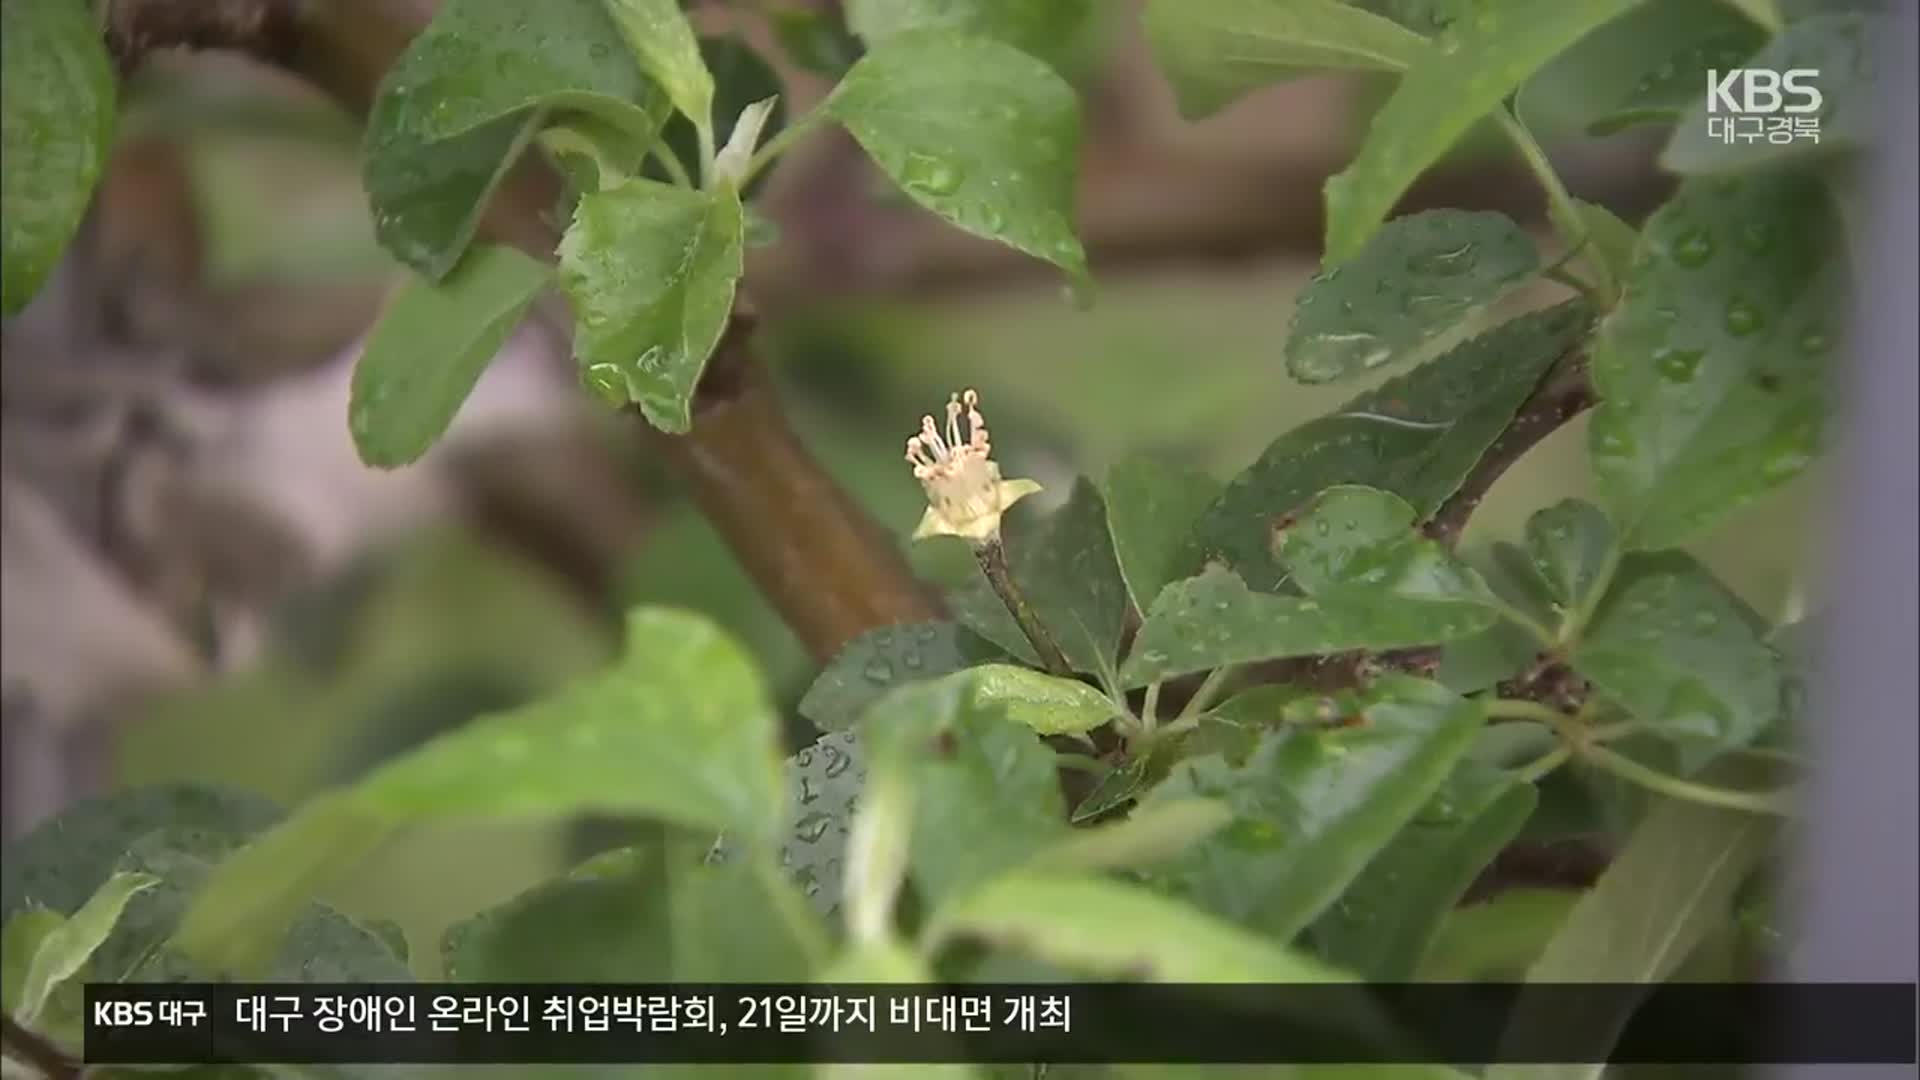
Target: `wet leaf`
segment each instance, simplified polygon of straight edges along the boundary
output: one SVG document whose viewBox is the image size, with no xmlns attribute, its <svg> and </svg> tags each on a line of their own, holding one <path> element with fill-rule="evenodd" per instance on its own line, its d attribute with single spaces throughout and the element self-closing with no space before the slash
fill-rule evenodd
<svg viewBox="0 0 1920 1080">
<path fill-rule="evenodd" d="M 1634 8 L 1642 0 L 1568 0 L 1555 4 L 1538 4 L 1528 0 L 1490 0 L 1456 22 L 1428 53 L 1408 69 L 1392 97 L 1374 118 L 1361 151 L 1347 169 L 1327 182 L 1327 264 L 1341 264 L 1356 256 L 1413 182 L 1534 72 L 1591 31 Z"/>
<path fill-rule="evenodd" d="M 111 932 L 131 898 L 159 882 L 154 876 L 137 873 L 116 873 L 77 911 L 44 934 L 37 943 L 11 1011 L 22 1024 L 32 1027 L 44 1005 L 57 987 L 78 975 Z"/>
<path fill-rule="evenodd" d="M 1575 199 L 1573 204 L 1586 231 L 1586 247 L 1581 257 L 1590 264 L 1596 264 L 1605 270 L 1607 277 L 1614 282 L 1624 281 L 1630 272 L 1639 235 L 1636 229 L 1602 206 Z"/>
<path fill-rule="evenodd" d="M 811 978 L 826 962 L 829 949 L 828 932 L 799 890 L 766 857 L 756 856 L 731 862 L 674 868 L 670 883 L 670 900 L 674 980 L 684 982 L 799 982 Z"/>
<path fill-rule="evenodd" d="M 714 80 L 705 63 L 692 28 L 676 0 L 601 0 L 642 72 L 663 90 L 674 107 L 698 128 L 711 132 L 713 123 Z"/>
<path fill-rule="evenodd" d="M 976 938 L 1031 952 L 1048 961 L 1099 976 L 1179 983 L 1238 982 L 1269 983 L 1351 982 L 1353 977 L 1211 916 L 1133 885 L 1101 878 L 1010 872 L 942 907 L 935 915 L 929 938 L 936 943 L 959 938 Z"/>
<path fill-rule="evenodd" d="M 456 270 L 436 284 L 417 277 L 409 281 L 383 311 L 355 368 L 348 421 L 361 461 L 376 467 L 393 468 L 418 460 L 445 432 L 475 384 L 524 313 L 552 277 L 549 268 L 513 248 L 485 244 L 471 251 Z"/>
<path fill-rule="evenodd" d="M 1530 78 L 1519 95 L 1519 110 L 1537 130 L 1582 129 L 1594 135 L 1610 134 L 1638 124 L 1671 123 L 1702 99 L 1708 70 L 1737 68 L 1767 41 L 1767 32 L 1724 0 L 1663 0 L 1642 5 L 1587 35 Z"/>
<path fill-rule="evenodd" d="M 779 858 L 798 889 L 820 915 L 832 916 L 841 904 L 847 840 L 852 817 L 867 776 L 868 752 L 855 732 L 828 733 L 787 760 L 784 766 L 787 801 Z"/>
<path fill-rule="evenodd" d="M 161 829 L 198 829 L 242 838 L 274 824 L 283 814 L 273 803 L 249 793 L 191 784 L 167 784 L 142 787 L 75 803 L 7 846 L 0 915 L 9 918 L 34 905 L 71 915 L 104 885 L 124 855 L 142 838 Z"/>
<path fill-rule="evenodd" d="M 1292 726 L 1264 734 L 1244 763 L 1235 766 L 1219 755 L 1185 760 L 1140 803 L 1140 813 L 1174 797 L 1204 797 L 1224 801 L 1234 811 L 1234 822 L 1150 876 L 1164 891 L 1281 941 L 1290 940 L 1329 907 L 1382 849 L 1426 806 L 1470 747 L 1483 719 L 1479 707 L 1433 683 L 1389 675 L 1358 696 L 1360 723 L 1329 730 Z"/>
<path fill-rule="evenodd" d="M 989 664 L 970 669 L 970 677 L 974 703 L 979 708 L 999 711 L 1005 718 L 1042 735 L 1081 733 L 1100 726 L 1117 715 L 1118 707 L 1105 694 L 1082 682 L 1053 676 L 1025 668 L 1002 664 Z"/>
<path fill-rule="evenodd" d="M 1665 799 L 1659 800 L 1595 885 L 1577 904 L 1526 976 L 1528 983 L 1656 983 L 1664 981 L 1710 931 L 1731 918 L 1736 892 L 1764 857 L 1778 825 L 1774 818 Z M 1561 996 L 1531 1001 L 1523 995 L 1510 1021 L 1505 1051 L 1543 1050 L 1542 1032 L 1553 1031 L 1572 1019 L 1558 1016 L 1554 1005 L 1578 1003 L 1578 999 Z M 1487 1072 L 1495 1080 L 1598 1075 L 1600 1067 L 1498 1065 Z M 1594 1017 L 1584 1016 L 1578 1022 L 1593 1031 Z M 1615 1018 L 1624 1027 L 1627 1016 Z"/>
<path fill-rule="evenodd" d="M 761 129 L 761 145 L 785 128 L 787 117 L 786 88 L 779 75 L 754 48 L 738 35 L 702 37 L 699 41 L 700 53 L 715 82 L 712 111 L 715 118 L 714 137 L 718 145 L 725 146 L 733 134 L 742 110 L 772 97 L 774 104 Z M 690 169 L 697 169 L 700 152 L 699 136 L 692 122 L 677 114 L 668 120 L 660 136 L 675 157 Z M 743 200 L 759 192 L 773 174 L 767 170 L 754 178 L 741 192 Z M 656 162 L 648 162 L 645 176 L 668 183 L 670 179 Z"/>
<path fill-rule="evenodd" d="M 864 633 L 846 645 L 818 676 L 797 707 L 801 715 L 825 732 L 853 729 L 868 706 L 898 685 L 944 676 L 999 657 L 999 651 L 966 629 L 951 622 L 922 622 L 883 627 Z"/>
<path fill-rule="evenodd" d="M 0 144 L 6 163 L 5 183 L 0 193 L 0 307 L 8 316 L 20 311 L 39 290 L 79 228 L 111 148 L 116 124 L 116 80 L 92 8 L 74 0 L 9 0 L 0 11 Z"/>
<path fill-rule="evenodd" d="M 588 386 L 612 403 L 635 402 L 651 424 L 671 434 L 690 430 L 693 391 L 731 316 L 737 284 L 743 270 L 743 215 L 738 196 L 730 187 L 699 191 L 635 179 L 612 189 L 583 196 L 560 247 L 560 280 L 577 318 L 574 351 Z"/>
<path fill-rule="evenodd" d="M 1838 252 L 1838 225 L 1818 181 L 1793 172 L 1747 178 L 1690 180 L 1647 224 L 1622 306 L 1602 324 L 1593 352 L 1592 375 L 1602 400 L 1589 425 L 1589 448 L 1599 485 L 1630 550 L 1675 547 L 1799 474 L 1818 452 L 1824 427 L 1831 354 L 1846 317 L 1835 305 L 1844 271 Z"/>
<path fill-rule="evenodd" d="M 1377 982 L 1397 982 L 1411 979 L 1436 932 L 1471 884 L 1521 829 L 1537 802 L 1534 788 L 1471 759 L 1463 759 L 1423 809 L 1374 857 L 1333 906 L 1317 920 L 1310 932 L 1322 957 Z"/>
<path fill-rule="evenodd" d="M 1878 42 L 1892 30 L 1886 20 L 1855 14 L 1810 17 L 1792 25 L 1736 67 L 1784 71 L 1809 68 L 1820 73 L 1812 82 L 1823 98 L 1819 110 L 1806 115 L 1780 114 L 1794 120 L 1811 119 L 1817 122 L 1817 138 L 1797 137 L 1776 143 L 1771 133 L 1778 118 L 1768 117 L 1769 139 L 1752 142 L 1740 139 L 1731 143 L 1710 133 L 1708 108 L 1702 96 L 1693 97 L 1660 161 L 1665 168 L 1684 175 L 1746 171 L 1768 167 L 1796 158 L 1826 157 L 1866 147 L 1875 138 L 1880 97 L 1876 69 Z M 1788 95 L 1787 104 L 1798 104 L 1797 95 Z"/>
<path fill-rule="evenodd" d="M 1481 633 L 1498 618 L 1485 603 L 1449 596 L 1431 600 L 1420 595 L 1433 568 L 1422 558 L 1410 557 L 1379 584 L 1340 586 L 1309 597 L 1254 593 L 1233 572 L 1217 567 L 1167 588 L 1150 611 L 1119 674 L 1122 686 L 1135 687 L 1173 676 L 1247 662 L 1349 651 L 1399 649 L 1440 643 Z"/>
<path fill-rule="evenodd" d="M 444 977 L 453 982 L 664 982 L 673 978 L 673 955 L 669 937 L 666 863 L 658 841 L 597 855 L 558 878 L 543 883 L 448 928 L 440 942 Z"/>
<path fill-rule="evenodd" d="M 917 684 L 894 691 L 871 709 L 862 730 L 876 775 L 883 768 L 897 772 L 914 791 L 915 823 L 911 847 L 912 877 L 921 895 L 932 901 L 966 890 L 1001 871 L 1021 863 L 1062 836 L 1069 829 L 1052 751 L 1033 733 L 974 703 L 970 674 L 962 673 L 934 682 Z"/>
<path fill-rule="evenodd" d="M 363 175 L 381 245 L 407 266 L 434 281 L 449 273 L 470 241 L 493 190 L 540 123 L 545 109 L 591 112 L 608 132 L 645 147 L 670 112 L 663 92 L 634 64 L 601 0 L 555 0 L 535 6 L 498 4 L 489 0 L 449 0 L 383 78 L 369 116 L 363 148 Z"/>
<path fill-rule="evenodd" d="M 1658 735 L 1682 748 L 1684 767 L 1695 768 L 1722 751 L 1747 745 L 1778 719 L 1783 705 L 1784 670 L 1779 656 L 1764 642 L 1766 628 L 1757 616 L 1691 557 L 1677 552 L 1628 556 L 1571 660 L 1574 668 Z"/>
<path fill-rule="evenodd" d="M 1531 566 L 1549 591 L 1554 603 L 1564 612 L 1586 611 L 1616 555 L 1618 539 L 1611 523 L 1602 510 L 1582 500 L 1567 499 L 1535 512 L 1526 524 L 1526 550 Z"/>
<path fill-rule="evenodd" d="M 872 47 L 901 34 L 929 30 L 994 39 L 1058 66 L 1071 55 L 1093 17 L 1097 0 L 1048 0 L 1042 4 L 1026 0 L 850 0 L 846 5 L 848 25 Z"/>
<path fill-rule="evenodd" d="M 1221 484 L 1206 474 L 1170 463 L 1162 455 L 1142 453 L 1130 457 L 1110 470 L 1105 491 L 1107 518 L 1116 558 L 1135 608 L 1144 613 L 1165 585 L 1181 576 L 1180 560 L 1194 521 L 1220 493 Z"/>
<path fill-rule="evenodd" d="M 1145 31 L 1157 65 L 1173 85 L 1180 110 L 1188 119 L 1199 120 L 1261 87 L 1324 70 L 1402 71 L 1416 63 L 1428 48 L 1424 38 L 1390 20 L 1337 0 L 1149 0 L 1144 15 Z"/>
<path fill-rule="evenodd" d="M 1319 492 L 1336 484 L 1362 484 L 1398 494 L 1426 517 L 1453 493 L 1555 361 L 1578 344 L 1587 327 L 1588 309 L 1572 303 L 1521 317 L 1451 349 L 1447 353 L 1352 400 L 1334 412 L 1298 426 L 1272 443 L 1258 460 L 1234 478 L 1196 524 L 1185 563 L 1188 574 L 1216 561 L 1239 573 L 1255 590 L 1270 591 L 1280 586 L 1286 573 L 1272 550 L 1272 531 Z"/>
<path fill-rule="evenodd" d="M 1230 823 L 1233 812 L 1223 803 L 1205 799 L 1170 799 L 1111 823 L 1072 830 L 1067 837 L 1037 854 L 1030 862 L 1032 870 L 1049 873 L 1149 866 L 1177 856 Z"/>
<path fill-rule="evenodd" d="M 934 31 L 918 31 L 891 36 L 855 64 L 822 107 L 849 130 L 883 172 L 915 202 L 965 231 L 1000 242 L 1057 266 L 1078 282 L 1087 279 L 1085 256 L 1074 226 L 1081 111 L 1076 92 L 1043 62 L 1001 42 Z"/>
<path fill-rule="evenodd" d="M 400 824 L 445 818 L 548 821 L 593 812 L 641 815 L 684 826 L 728 831 L 750 843 L 769 840 L 779 821 L 779 725 L 759 678 L 745 654 L 704 617 L 660 609 L 640 609 L 629 616 L 626 654 L 611 670 L 534 704 L 473 721 L 377 768 L 352 787 L 315 801 L 220 865 L 183 923 L 175 944 L 211 971 L 244 971 L 257 967 L 312 884 L 366 853 Z"/>
<path fill-rule="evenodd" d="M 1415 358 L 1429 344 L 1467 321 L 1509 288 L 1534 275 L 1540 267 L 1533 241 L 1510 219 L 1500 213 L 1438 210 L 1404 216 L 1388 222 L 1346 263 L 1316 275 L 1297 300 L 1285 349 L 1287 368 L 1294 378 L 1309 385 L 1349 379 L 1393 362 Z"/>
<path fill-rule="evenodd" d="M 1063 507 L 1039 523 L 1024 514 L 1013 514 L 1003 533 L 1011 574 L 1076 671 L 1110 677 L 1130 600 L 1115 555 L 1103 497 L 1089 481 L 1080 479 Z M 1038 666 L 1031 646 L 983 575 L 977 575 L 950 598 L 955 618 L 978 634 L 1007 650 L 1010 655 Z"/>
<path fill-rule="evenodd" d="M 1420 967 L 1419 978 L 1432 981 L 1517 981 L 1539 956 L 1583 894 L 1568 890 L 1512 889 L 1484 902 L 1458 908 L 1448 914 L 1432 941 Z"/>
</svg>

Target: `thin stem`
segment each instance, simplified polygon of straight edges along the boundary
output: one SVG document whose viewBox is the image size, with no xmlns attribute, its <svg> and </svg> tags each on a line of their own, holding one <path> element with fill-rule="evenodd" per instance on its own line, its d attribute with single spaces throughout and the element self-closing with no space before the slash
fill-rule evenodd
<svg viewBox="0 0 1920 1080">
<path fill-rule="evenodd" d="M 1047 671 L 1058 676 L 1071 676 L 1072 667 L 1064 652 L 1034 611 L 1012 576 L 1007 561 L 1003 542 L 996 537 L 974 545 L 974 555 L 984 575 L 1038 655 Z"/>
<path fill-rule="evenodd" d="M 1562 742 L 1551 750 L 1527 765 L 1515 770 L 1513 777 L 1523 783 L 1536 783 L 1562 766 L 1572 757 L 1573 751 L 1569 744 Z"/>
<path fill-rule="evenodd" d="M 1175 722 L 1183 730 L 1194 727 L 1202 713 L 1211 706 L 1232 671 L 1232 667 L 1225 666 L 1215 669 L 1208 675 L 1182 709 Z"/>
<path fill-rule="evenodd" d="M 1570 646 L 1577 642 L 1598 609 L 1619 567 L 1622 555 L 1622 546 L 1616 543 L 1609 546 L 1598 574 L 1582 601 L 1575 610 L 1569 612 L 1561 627 L 1561 645 Z"/>
<path fill-rule="evenodd" d="M 763 143 L 751 157 L 740 180 L 740 187 L 744 190 L 758 174 L 768 167 L 779 157 L 810 132 L 819 119 L 817 111 L 810 112 L 790 122 L 786 127 Z"/>
<path fill-rule="evenodd" d="M 1569 718 L 1564 714 L 1549 707 L 1533 701 L 1522 699 L 1496 698 L 1482 702 L 1489 717 L 1539 721 L 1557 731 L 1562 730 L 1569 722 Z"/>
<path fill-rule="evenodd" d="M 673 183 L 682 187 L 691 188 L 695 186 L 693 179 L 687 167 L 680 159 L 678 155 L 665 140 L 657 140 L 649 152 L 662 166 Z"/>
<path fill-rule="evenodd" d="M 562 126 L 544 129 L 537 137 L 544 148 L 556 156 L 570 154 L 586 157 L 594 163 L 600 190 L 604 192 L 628 180 L 626 173 L 612 163 L 593 139 L 574 129 Z"/>
<path fill-rule="evenodd" d="M 1547 196 L 1549 216 L 1570 247 L 1579 248 L 1588 242 L 1587 228 L 1577 206 L 1543 149 L 1526 127 L 1510 109 L 1503 107 L 1495 111 L 1499 121 L 1544 189 Z M 1593 260 L 1603 307 L 1616 295 L 1617 287 L 1608 268 L 1599 260 Z"/>
<path fill-rule="evenodd" d="M 699 150 L 699 174 L 703 183 L 711 183 L 714 177 L 717 152 L 714 139 L 711 114 L 704 121 L 695 123 Z"/>
<path fill-rule="evenodd" d="M 1140 715 L 1140 719 L 1146 730 L 1150 731 L 1154 729 L 1158 721 L 1158 701 L 1162 687 L 1162 683 L 1159 679 L 1149 684 L 1146 690 Z"/>
<path fill-rule="evenodd" d="M 1701 784 L 1665 774 L 1601 746 L 1589 744 L 1580 748 L 1579 754 L 1592 764 L 1651 791 L 1674 798 L 1753 813 L 1791 817 L 1791 801 L 1787 790 L 1767 792 L 1742 792 Z"/>
</svg>

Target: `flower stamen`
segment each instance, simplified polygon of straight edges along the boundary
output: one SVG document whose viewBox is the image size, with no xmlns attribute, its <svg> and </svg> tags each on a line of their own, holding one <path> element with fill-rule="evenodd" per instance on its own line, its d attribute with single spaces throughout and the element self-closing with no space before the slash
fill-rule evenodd
<svg viewBox="0 0 1920 1080">
<path fill-rule="evenodd" d="M 1018 499 L 1040 489 L 1030 480 L 1002 481 L 997 463 L 992 462 L 990 435 L 979 407 L 978 392 L 970 389 L 951 395 L 945 409 L 945 431 L 932 415 L 922 417 L 920 432 L 906 440 L 905 457 L 927 494 L 930 506 L 915 536 L 955 535 L 979 542 L 998 536 L 1000 515 Z"/>
</svg>

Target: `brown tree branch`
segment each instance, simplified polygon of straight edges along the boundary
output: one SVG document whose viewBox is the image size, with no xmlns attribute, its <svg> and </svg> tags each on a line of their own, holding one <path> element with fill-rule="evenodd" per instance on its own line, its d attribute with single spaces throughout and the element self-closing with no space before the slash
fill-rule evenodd
<svg viewBox="0 0 1920 1080">
<path fill-rule="evenodd" d="M 8 1056 L 34 1067 L 50 1080 L 68 1080 L 82 1076 L 81 1068 L 48 1040 L 21 1025 L 9 1015 L 0 1014 L 0 1035 L 4 1035 L 3 1044 Z"/>
<path fill-rule="evenodd" d="M 683 436 L 664 436 L 634 416 L 640 436 L 666 459 L 756 583 L 816 658 L 825 661 L 859 633 L 880 625 L 938 617 L 938 604 L 910 572 L 899 546 L 824 469 L 789 426 L 746 342 L 749 320 L 738 313 L 696 396 L 693 431 Z M 358 116 L 364 116 L 388 67 L 430 17 L 430 5 L 406 0 L 112 0 L 107 9 L 107 38 L 123 71 L 131 71 L 152 49 L 205 46 L 238 51 L 293 73 Z M 481 225 L 481 235 L 551 260 L 559 237 L 546 216 L 560 187 L 542 160 L 524 157 L 500 186 Z"/>
<path fill-rule="evenodd" d="M 1586 353 L 1581 349 L 1562 358 L 1523 403 L 1514 418 L 1484 454 L 1460 486 L 1422 527 L 1427 536 L 1449 546 L 1456 544 L 1473 512 L 1504 473 L 1538 443 L 1597 401 L 1589 376 Z"/>
</svg>

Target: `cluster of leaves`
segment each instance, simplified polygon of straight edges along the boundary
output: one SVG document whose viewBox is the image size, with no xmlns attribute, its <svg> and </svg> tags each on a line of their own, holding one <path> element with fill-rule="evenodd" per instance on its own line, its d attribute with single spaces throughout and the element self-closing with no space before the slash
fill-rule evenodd
<svg viewBox="0 0 1920 1080">
<path fill-rule="evenodd" d="M 315 889 L 399 828 L 440 817 L 553 818 L 607 811 L 655 820 L 655 833 L 449 931 L 441 955 L 449 979 L 913 980 L 1061 973 L 1195 982 L 1525 975 L 1546 980 L 1660 980 L 1724 954 L 1707 946 L 1750 931 L 1796 699 L 1793 663 L 1764 621 L 1679 547 L 1804 470 L 1820 446 L 1845 255 L 1827 178 L 1860 138 L 1873 14 L 1854 5 L 1691 2 L 1150 0 L 1144 22 L 1159 62 L 1195 120 L 1262 85 L 1329 68 L 1380 72 L 1399 80 L 1355 161 L 1327 187 L 1327 267 L 1302 296 L 1282 357 L 1298 380 L 1332 383 L 1403 363 L 1408 370 L 1288 433 L 1225 485 L 1143 456 L 1077 486 L 1053 516 L 1008 515 L 1011 573 L 1074 670 L 1049 672 L 986 582 L 948 597 L 954 621 L 884 628 L 857 640 L 823 672 L 801 708 L 826 734 L 783 764 L 775 712 L 743 652 L 701 617 L 650 609 L 631 616 L 625 659 L 569 692 L 444 735 L 285 817 L 245 799 L 188 790 L 135 794 L 74 809 L 8 854 L 6 1008 L 58 1038 L 71 1038 L 73 981 L 175 973 L 378 978 L 407 971 L 405 941 L 313 904 Z M 742 199 L 792 134 L 828 118 L 844 126 L 910 198 L 950 221 L 1086 276 L 1071 222 L 1079 106 L 1052 53 L 1091 4 L 850 3 L 855 41 L 794 17 L 781 26 L 788 50 L 841 76 L 820 108 L 783 129 L 760 63 L 735 40 L 700 41 L 669 0 L 562 0 L 537 6 L 450 0 L 386 80 L 367 129 L 366 180 L 384 243 L 419 275 L 389 310 L 357 375 L 352 428 L 369 462 L 399 465 L 425 450 L 550 274 L 518 251 L 470 244 L 486 196 L 528 144 L 548 149 L 571 177 L 558 281 L 577 314 L 576 348 L 589 386 L 676 432 L 732 306 L 753 219 Z M 1602 501 L 1551 504 L 1478 565 L 1421 530 L 1492 456 L 1536 389 L 1565 376 L 1592 380 L 1591 465 Z M 1589 124 L 1670 123 L 1678 194 L 1638 229 L 1568 196 L 1520 117 L 1531 88 L 1552 69 L 1606 71 Z M 1491 116 L 1539 176 L 1569 255 L 1548 268 L 1525 231 L 1500 215 L 1439 212 L 1389 219 L 1397 199 L 1467 131 Z M 1820 144 L 1727 148 L 1706 139 L 1704 72 L 1732 55 L 1755 67 L 1818 56 L 1826 107 Z M 1456 907 L 1470 884 L 1517 835 L 1606 833 L 1618 847 L 1609 871 L 1585 893 L 1510 893 L 1481 908 Z M 65 228 L 48 179 L 97 168 L 99 145 L 34 159 L 20 188 L 8 153 L 7 304 L 32 292 Z M 21 39 L 81 55 L 88 25 L 58 3 L 21 0 L 7 11 L 7 145 L 54 139 L 39 106 L 16 109 L 16 78 L 72 91 L 86 63 L 36 74 Z M 1578 295 L 1475 335 L 1473 320 L 1507 290 L 1546 274 Z M 1500 696 L 1551 669 L 1576 691 L 1564 702 Z M 1354 675 L 1333 691 L 1302 677 L 1333 658 Z M 1061 770 L 1092 774 L 1069 801 Z"/>
</svg>

